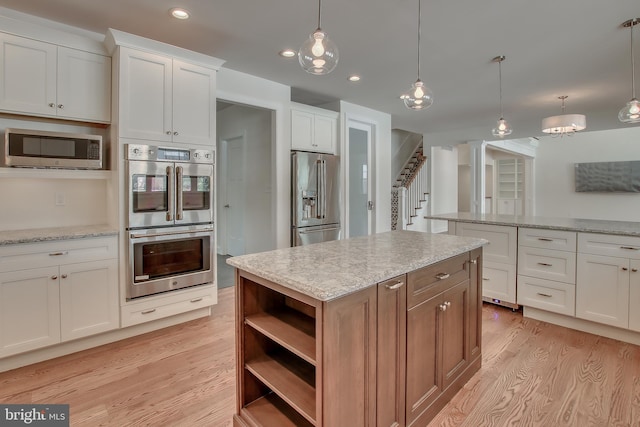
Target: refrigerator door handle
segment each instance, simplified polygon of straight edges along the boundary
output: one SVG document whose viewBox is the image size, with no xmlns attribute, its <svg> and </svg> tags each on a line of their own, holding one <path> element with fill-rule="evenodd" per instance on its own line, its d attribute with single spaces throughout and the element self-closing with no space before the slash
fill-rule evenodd
<svg viewBox="0 0 640 427">
<path fill-rule="evenodd" d="M 176 188 L 176 205 L 175 214 L 176 220 L 183 220 L 183 166 L 176 166 L 176 184 L 175 182 Z"/>
<path fill-rule="evenodd" d="M 330 228 L 326 228 L 318 229 L 307 231 L 300 231 L 297 233 L 302 234 L 309 234 L 321 232 L 331 231 L 340 230 L 340 227 L 334 227 Z"/>
<path fill-rule="evenodd" d="M 322 164 L 322 160 L 317 160 L 316 163 L 316 218 L 321 220 L 323 216 L 322 209 L 322 197 L 323 199 L 322 191 L 323 185 L 322 183 L 323 179 Z"/>
<path fill-rule="evenodd" d="M 326 175 L 326 160 L 322 159 L 322 191 L 321 200 L 322 204 L 321 219 L 326 219 L 327 200 L 326 193 L 327 180 Z"/>
</svg>

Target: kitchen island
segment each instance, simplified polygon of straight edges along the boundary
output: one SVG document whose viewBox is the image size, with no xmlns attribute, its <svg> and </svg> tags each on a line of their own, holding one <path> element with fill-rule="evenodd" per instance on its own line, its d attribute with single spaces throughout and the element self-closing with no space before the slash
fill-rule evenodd
<svg viewBox="0 0 640 427">
<path fill-rule="evenodd" d="M 586 219 L 484 214 L 459 212 L 424 217 L 428 219 L 448 220 L 448 234 L 488 239 L 490 243 L 485 249 L 482 278 L 484 300 L 513 307 L 523 306 L 523 316 L 640 345 L 640 312 L 637 308 L 640 304 L 640 222 Z"/>
<path fill-rule="evenodd" d="M 481 366 L 481 295 L 479 273 L 482 269 L 482 239 L 404 231 L 395 231 L 356 238 L 272 251 L 231 258 L 227 262 L 236 268 L 237 390 L 237 412 L 234 418 L 234 426 L 378 426 L 405 425 L 424 426 L 460 389 Z"/>
</svg>

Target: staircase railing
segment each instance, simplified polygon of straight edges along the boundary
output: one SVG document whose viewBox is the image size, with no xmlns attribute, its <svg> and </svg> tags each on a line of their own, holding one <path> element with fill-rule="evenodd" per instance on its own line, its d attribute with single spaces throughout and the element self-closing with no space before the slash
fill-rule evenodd
<svg viewBox="0 0 640 427">
<path fill-rule="evenodd" d="M 429 193 L 428 181 L 429 177 L 428 168 L 424 166 L 427 158 L 423 155 L 421 142 L 414 154 L 407 163 L 407 165 L 400 175 L 397 183 L 392 192 L 392 230 L 404 229 L 413 224 L 413 219 L 417 217 L 417 213 L 426 201 Z"/>
</svg>

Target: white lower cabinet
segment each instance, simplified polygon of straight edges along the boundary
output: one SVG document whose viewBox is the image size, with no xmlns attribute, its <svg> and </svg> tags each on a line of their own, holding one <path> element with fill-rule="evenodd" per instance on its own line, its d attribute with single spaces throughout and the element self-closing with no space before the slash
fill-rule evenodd
<svg viewBox="0 0 640 427">
<path fill-rule="evenodd" d="M 518 303 L 524 306 L 536 308 L 569 316 L 575 316 L 575 285 L 533 277 L 518 275 Z"/>
<path fill-rule="evenodd" d="M 0 357 L 19 353 L 54 344 L 60 343 L 60 304 L 58 272 L 58 267 L 49 267 L 0 273 Z"/>
<path fill-rule="evenodd" d="M 0 246 L 0 358 L 119 328 L 119 310 L 117 260 L 117 237 L 109 237 L 27 244 Z"/>
<path fill-rule="evenodd" d="M 515 303 L 516 299 L 516 288 L 514 285 L 516 282 L 516 266 L 512 265 L 492 262 L 485 262 L 483 266 L 482 279 L 482 294 L 483 298 L 494 300 Z"/>
<path fill-rule="evenodd" d="M 629 328 L 630 265 L 630 259 L 588 254 L 578 254 L 578 263 L 576 301 L 576 316 L 580 318 L 623 328 Z"/>
</svg>

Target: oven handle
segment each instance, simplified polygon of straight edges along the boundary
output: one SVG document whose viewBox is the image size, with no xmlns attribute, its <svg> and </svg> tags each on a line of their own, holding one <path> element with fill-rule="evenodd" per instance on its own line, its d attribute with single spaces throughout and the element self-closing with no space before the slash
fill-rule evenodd
<svg viewBox="0 0 640 427">
<path fill-rule="evenodd" d="M 180 166 L 176 166 L 175 171 L 176 169 L 176 201 L 177 199 L 176 206 L 176 220 L 183 220 L 183 189 L 182 185 L 183 175 L 183 168 Z"/>
<path fill-rule="evenodd" d="M 173 213 L 175 208 L 174 205 L 174 197 L 175 199 L 174 193 L 175 189 L 174 185 L 174 171 L 173 166 L 167 166 L 166 170 L 167 176 L 168 201 L 168 209 L 166 213 L 166 221 L 173 221 Z"/>
<path fill-rule="evenodd" d="M 165 236 L 175 235 L 196 234 L 204 232 L 213 232 L 215 228 L 211 227 L 201 229 L 184 231 L 186 230 L 178 231 L 169 231 L 159 232 L 151 234 L 139 234 L 131 233 L 130 236 L 133 240 L 134 239 Z"/>
</svg>

